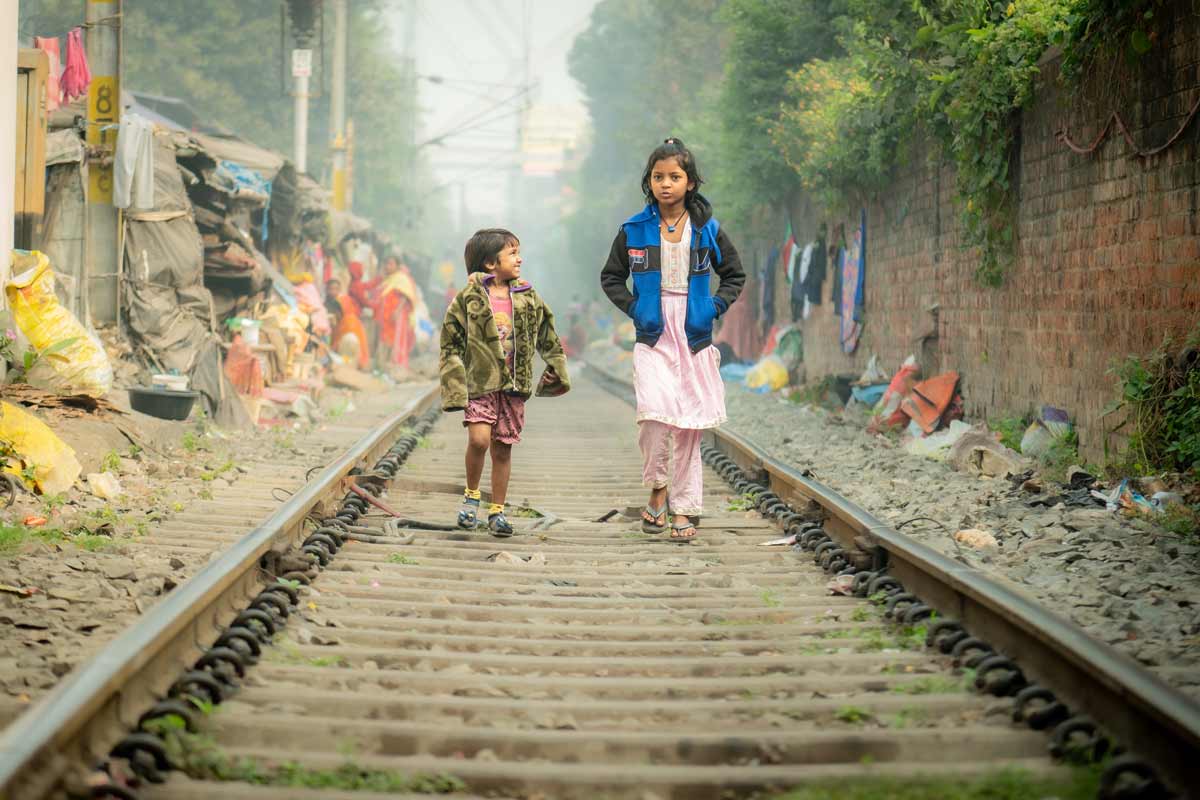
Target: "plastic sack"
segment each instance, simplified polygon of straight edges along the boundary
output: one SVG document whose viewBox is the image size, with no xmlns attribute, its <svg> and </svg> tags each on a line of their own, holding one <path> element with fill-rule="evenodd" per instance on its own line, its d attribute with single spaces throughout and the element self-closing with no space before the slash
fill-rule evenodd
<svg viewBox="0 0 1200 800">
<path fill-rule="evenodd" d="M 111 389 L 113 378 L 112 366 L 102 345 L 75 317 L 69 310 L 60 304 L 54 290 L 54 275 L 48 257 L 39 251 L 24 253 L 15 250 L 12 256 L 12 278 L 6 286 L 6 294 L 14 321 L 36 351 L 43 353 L 26 375 L 26 379 L 31 385 L 51 391 L 102 397 Z"/>
<path fill-rule="evenodd" d="M 745 385 L 752 390 L 764 393 L 780 389 L 788 384 L 788 372 L 781 359 L 776 356 L 772 355 L 762 359 L 746 374 Z"/>
<path fill-rule="evenodd" d="M 32 470 L 33 486 L 46 495 L 53 495 L 70 489 L 81 472 L 82 468 L 72 448 L 66 444 L 38 418 L 14 405 L 0 401 L 0 443 L 11 452 L 3 470 L 23 478 L 22 471 L 27 468 Z"/>
</svg>

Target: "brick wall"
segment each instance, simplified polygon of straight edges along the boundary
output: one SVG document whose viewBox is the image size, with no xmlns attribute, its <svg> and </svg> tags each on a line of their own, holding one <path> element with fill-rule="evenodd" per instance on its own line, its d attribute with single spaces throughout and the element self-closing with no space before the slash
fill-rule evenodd
<svg viewBox="0 0 1200 800">
<path fill-rule="evenodd" d="M 961 372 L 968 414 L 973 418 L 1028 412 L 1046 403 L 1067 409 L 1077 423 L 1084 457 L 1100 460 L 1111 418 L 1102 419 L 1104 409 L 1115 397 L 1115 381 L 1108 371 L 1117 359 L 1153 350 L 1167 332 L 1178 334 L 1200 325 L 1200 222 L 1198 218 L 1200 119 L 1193 119 L 1177 143 L 1162 154 L 1141 160 L 1115 131 L 1093 155 L 1073 154 L 1055 133 L 1065 127 L 1075 142 L 1091 143 L 1112 111 L 1120 111 L 1141 149 L 1159 146 L 1178 130 L 1200 94 L 1200 1 L 1182 0 L 1165 39 L 1135 67 L 1121 60 L 1095 68 L 1086 86 L 1068 90 L 1057 86 L 1058 59 L 1047 56 L 1035 102 L 1021 115 L 1019 148 L 1015 158 L 1018 198 L 1018 257 L 1001 289 L 982 288 L 974 281 L 975 254 L 960 247 L 952 167 L 917 156 L 885 195 L 868 206 L 865 331 L 855 354 L 842 354 L 832 305 L 825 301 L 804 324 L 808 377 L 858 372 L 875 353 L 890 372 L 911 352 L 918 356 L 927 375 L 951 369 Z M 812 236 L 820 219 L 799 202 L 790 210 L 798 235 Z M 937 329 L 936 339 L 917 341 L 926 329 Z M 937 306 L 936 326 L 928 309 Z M 789 318 L 782 303 L 778 315 Z"/>
</svg>

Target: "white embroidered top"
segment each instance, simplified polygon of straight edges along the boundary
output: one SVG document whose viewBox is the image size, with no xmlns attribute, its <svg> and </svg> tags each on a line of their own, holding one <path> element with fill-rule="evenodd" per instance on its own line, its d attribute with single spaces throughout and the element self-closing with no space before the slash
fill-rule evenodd
<svg viewBox="0 0 1200 800">
<path fill-rule="evenodd" d="M 692 235 L 692 229 L 690 217 L 685 217 L 681 240 L 677 243 L 672 243 L 661 237 L 660 243 L 662 291 L 672 293 L 687 293 L 690 270 L 690 247 Z"/>
</svg>

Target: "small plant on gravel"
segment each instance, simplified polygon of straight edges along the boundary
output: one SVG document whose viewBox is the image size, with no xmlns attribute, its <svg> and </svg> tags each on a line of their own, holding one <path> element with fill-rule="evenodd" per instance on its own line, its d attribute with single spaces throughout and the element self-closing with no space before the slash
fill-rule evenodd
<svg viewBox="0 0 1200 800">
<path fill-rule="evenodd" d="M 188 452 L 195 452 L 200 449 L 200 440 L 194 432 L 189 430 L 190 431 L 185 431 L 181 439 L 181 445 L 184 450 Z"/>
<path fill-rule="evenodd" d="M 518 518 L 542 518 L 544 515 L 535 509 L 527 506 L 517 506 L 512 509 L 511 516 Z"/>
<path fill-rule="evenodd" d="M 910 707 L 908 708 L 902 708 L 892 719 L 888 721 L 888 727 L 896 729 L 903 729 L 911 726 L 924 724 L 928 720 L 929 714 L 927 709 L 916 707 Z"/>
<path fill-rule="evenodd" d="M 1171 504 L 1165 510 L 1156 520 L 1161 527 L 1170 533 L 1188 540 L 1195 540 L 1200 539 L 1200 508 L 1177 504 Z"/>
<path fill-rule="evenodd" d="M 864 622 L 869 621 L 874 618 L 872 611 L 868 606 L 860 606 L 853 611 L 850 617 L 852 621 L 859 622 Z"/>
<path fill-rule="evenodd" d="M 742 496 L 733 498 L 729 501 L 727 511 L 750 511 L 756 509 L 757 499 L 757 493 L 746 492 Z"/>
<path fill-rule="evenodd" d="M 310 666 L 319 667 L 344 667 L 347 663 L 343 657 L 339 656 L 320 656 L 307 658 L 304 663 Z"/>
<path fill-rule="evenodd" d="M 764 589 L 761 593 L 760 598 L 764 605 L 773 608 L 781 607 L 784 603 L 779 598 L 775 591 L 771 589 Z"/>
<path fill-rule="evenodd" d="M 859 707 L 853 706 L 845 706 L 838 709 L 834 715 L 835 719 L 848 724 L 862 724 L 872 716 L 869 712 Z"/>
<path fill-rule="evenodd" d="M 121 456 L 114 450 L 108 452 L 101 461 L 101 472 L 110 472 L 115 474 L 119 472 L 121 464 Z"/>
<path fill-rule="evenodd" d="M 49 516 L 66 504 L 68 499 L 66 493 L 58 493 L 53 495 L 44 495 L 41 499 L 42 510 L 45 516 Z"/>
<path fill-rule="evenodd" d="M 205 486 L 198 491 L 197 495 L 200 499 L 207 500 L 213 500 L 214 496 L 213 492 L 209 487 Z"/>
<path fill-rule="evenodd" d="M 900 694 L 917 695 L 950 693 L 963 691 L 964 687 L 963 677 L 953 676 L 930 675 L 909 683 L 896 685 L 892 690 Z"/>
<path fill-rule="evenodd" d="M 409 565 L 418 565 L 418 562 L 404 554 L 400 553 L 393 553 L 387 557 L 387 562 L 392 564 Z"/>
</svg>

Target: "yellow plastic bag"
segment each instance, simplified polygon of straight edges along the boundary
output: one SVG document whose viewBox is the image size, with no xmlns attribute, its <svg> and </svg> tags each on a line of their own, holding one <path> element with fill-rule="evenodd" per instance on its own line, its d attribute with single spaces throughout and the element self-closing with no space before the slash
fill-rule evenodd
<svg viewBox="0 0 1200 800">
<path fill-rule="evenodd" d="M 25 479 L 29 473 L 33 476 L 32 484 L 44 494 L 53 495 L 70 489 L 82 470 L 72 448 L 66 444 L 35 416 L 10 403 L 0 401 L 0 447 L 6 454 L 5 471 Z"/>
<path fill-rule="evenodd" d="M 745 385 L 749 388 L 763 393 L 780 389 L 788 384 L 788 372 L 779 356 L 771 355 L 762 359 L 746 374 Z"/>
<path fill-rule="evenodd" d="M 25 377 L 31 385 L 51 391 L 102 397 L 110 390 L 113 380 L 112 367 L 101 343 L 87 331 L 67 308 L 60 304 L 55 293 L 53 271 L 47 257 L 38 250 L 27 253 L 13 252 L 12 257 L 12 277 L 6 288 L 8 303 L 15 322 L 35 350 L 42 353 Z"/>
</svg>

